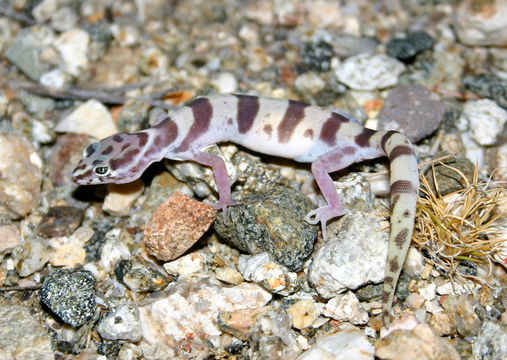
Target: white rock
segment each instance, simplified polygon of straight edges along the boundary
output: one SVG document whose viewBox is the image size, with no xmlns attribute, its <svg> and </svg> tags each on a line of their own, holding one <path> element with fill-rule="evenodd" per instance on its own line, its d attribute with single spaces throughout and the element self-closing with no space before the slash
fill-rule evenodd
<svg viewBox="0 0 507 360">
<path fill-rule="evenodd" d="M 185 277 L 188 277 L 203 271 L 205 267 L 206 261 L 205 254 L 201 252 L 194 252 L 183 256 L 173 261 L 168 262 L 163 265 L 166 272 L 173 275 Z"/>
<path fill-rule="evenodd" d="M 42 269 L 49 260 L 49 254 L 43 241 L 38 239 L 33 239 L 24 242 L 22 246 L 17 248 L 13 251 L 13 258 L 16 263 L 16 268 L 20 277 L 26 277 Z"/>
<path fill-rule="evenodd" d="M 444 310 L 440 304 L 435 300 L 431 300 L 433 301 L 427 301 L 425 304 L 425 308 L 427 312 L 434 314 L 444 311 Z"/>
<path fill-rule="evenodd" d="M 236 78 L 232 73 L 226 72 L 222 72 L 214 77 L 211 81 L 211 84 L 221 93 L 232 93 L 236 91 L 237 91 L 237 89 L 238 83 Z"/>
<path fill-rule="evenodd" d="M 102 266 L 102 270 L 106 272 L 111 270 L 117 262 L 121 260 L 125 260 L 130 259 L 131 255 L 130 251 L 125 242 L 121 241 L 120 236 L 120 229 L 115 228 L 109 231 L 106 235 L 107 239 L 104 244 L 101 253 L 100 263 Z"/>
<path fill-rule="evenodd" d="M 309 270 L 309 280 L 322 297 L 331 298 L 348 288 L 355 289 L 369 282 L 379 283 L 384 279 L 387 252 L 388 232 L 377 216 L 369 213 L 352 213 L 346 215 L 336 222 L 328 225 L 328 240 L 316 252 Z"/>
<path fill-rule="evenodd" d="M 294 82 L 295 88 L 302 93 L 312 95 L 314 95 L 324 88 L 326 84 L 315 72 L 310 71 L 302 74 L 297 77 Z"/>
<path fill-rule="evenodd" d="M 62 33 L 55 41 L 53 45 L 58 52 L 62 63 L 61 69 L 73 76 L 79 76 L 88 64 L 88 60 L 87 55 L 90 38 L 89 34 L 85 31 L 77 28 Z"/>
<path fill-rule="evenodd" d="M 177 283 L 170 284 L 166 291 L 152 301 L 142 305 L 139 309 L 144 341 L 151 344 L 160 343 L 168 344 L 191 338 L 199 338 L 204 340 L 222 334 L 217 322 L 218 312 L 258 308 L 267 304 L 271 299 L 271 294 L 256 284 L 245 282 L 237 286 L 227 286 L 212 278 L 206 277 L 196 277 L 192 278 L 186 278 Z"/>
<path fill-rule="evenodd" d="M 322 310 L 322 314 L 339 321 L 348 321 L 355 325 L 360 324 L 365 324 L 368 320 L 368 314 L 364 308 L 362 307 L 357 298 L 352 292 L 347 292 L 347 293 L 338 295 L 329 300 Z"/>
<path fill-rule="evenodd" d="M 459 121 L 468 123 L 471 131 L 471 137 L 478 143 L 482 145 L 493 145 L 496 141 L 498 135 L 503 131 L 503 127 L 507 120 L 507 111 L 500 107 L 493 101 L 489 99 L 484 99 L 480 100 L 470 100 L 465 104 L 463 112 Z"/>
<path fill-rule="evenodd" d="M 446 281 L 446 282 L 438 286 L 437 285 L 436 292 L 440 295 L 459 294 L 463 294 L 467 293 L 467 289 L 461 284 L 455 283 L 454 284 L 450 281 Z"/>
<path fill-rule="evenodd" d="M 110 184 L 108 187 L 108 193 L 105 198 L 102 206 L 102 210 L 112 215 L 119 216 L 127 216 L 129 213 L 132 206 L 136 200 L 142 193 L 144 189 L 144 184 L 142 180 L 139 179 L 126 184 Z"/>
<path fill-rule="evenodd" d="M 97 327 L 97 330 L 102 338 L 109 340 L 127 340 L 134 342 L 141 340 L 142 330 L 139 320 L 139 311 L 136 305 L 129 303 L 124 303 L 119 306 L 111 313 L 104 317 Z"/>
<path fill-rule="evenodd" d="M 436 298 L 436 285 L 435 283 L 431 283 L 424 287 L 418 289 L 419 293 L 419 294 L 423 296 L 426 300 L 430 301 Z"/>
<path fill-rule="evenodd" d="M 39 81 L 42 85 L 53 88 L 62 88 L 67 84 L 69 80 L 68 78 L 69 76 L 59 69 L 54 69 L 50 71 L 41 75 Z"/>
<path fill-rule="evenodd" d="M 94 99 L 91 99 L 80 105 L 70 114 L 59 122 L 55 128 L 55 131 L 60 132 L 67 132 L 85 134 L 98 139 L 102 139 L 118 132 L 111 115 L 107 108 L 100 102 Z"/>
<path fill-rule="evenodd" d="M 460 1 L 454 20 L 455 29 L 460 40 L 467 45 L 481 45 L 486 46 L 490 45 L 497 46 L 507 46 L 507 17 L 504 15 L 507 14 L 507 2 L 504 0 L 500 0 L 484 2 L 479 2 L 471 0 Z"/>
<path fill-rule="evenodd" d="M 51 16 L 57 9 L 59 5 L 57 0 L 44 0 L 40 2 L 33 8 L 32 13 L 32 15 L 37 22 L 38 23 L 42 23 L 48 20 Z"/>
<path fill-rule="evenodd" d="M 405 301 L 408 306 L 412 309 L 417 309 L 421 308 L 425 301 L 425 298 L 421 295 L 413 293 L 412 293 L 410 294 L 409 294 Z"/>
<path fill-rule="evenodd" d="M 334 74 L 337 79 L 353 89 L 358 90 L 370 90 L 386 88 L 397 84 L 399 75 L 405 70 L 405 66 L 399 61 L 384 54 L 378 54 L 374 55 L 366 54 L 361 54 L 356 56 L 348 58 L 338 66 L 336 68 Z"/>
<path fill-rule="evenodd" d="M 374 360 L 374 347 L 362 333 L 358 329 L 350 328 L 331 335 L 319 338 L 315 344 L 308 350 L 297 357 L 297 360 Z"/>
<path fill-rule="evenodd" d="M 405 261 L 403 267 L 403 271 L 408 275 L 413 278 L 419 277 L 422 272 L 424 268 L 423 258 L 421 254 L 414 247 L 410 247 Z"/>
<path fill-rule="evenodd" d="M 272 261 L 270 257 L 267 253 L 262 253 L 254 256 L 241 255 L 238 260 L 238 268 L 245 280 L 257 282 L 266 289 L 274 293 L 284 295 L 288 295 L 296 290 L 297 282 L 297 273 L 291 272 L 285 267 Z"/>
</svg>

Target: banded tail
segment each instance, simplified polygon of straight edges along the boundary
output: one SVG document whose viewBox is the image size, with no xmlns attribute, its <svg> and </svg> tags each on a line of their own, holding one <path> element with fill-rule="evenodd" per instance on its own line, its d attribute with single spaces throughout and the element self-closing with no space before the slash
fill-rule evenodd
<svg viewBox="0 0 507 360">
<path fill-rule="evenodd" d="M 417 160 L 411 143 L 406 136 L 395 131 L 386 131 L 380 138 L 380 148 L 384 151 L 390 162 L 390 198 L 392 211 L 391 220 L 391 226 L 385 279 L 383 287 L 383 314 L 385 325 L 389 326 L 392 304 L 397 283 L 411 240 L 418 196 L 419 180 L 419 175 L 417 167 Z"/>
</svg>

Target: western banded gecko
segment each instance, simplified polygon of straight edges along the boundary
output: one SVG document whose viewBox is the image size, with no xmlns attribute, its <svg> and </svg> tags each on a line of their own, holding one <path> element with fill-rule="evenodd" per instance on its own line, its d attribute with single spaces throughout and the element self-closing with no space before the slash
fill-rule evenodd
<svg viewBox="0 0 507 360">
<path fill-rule="evenodd" d="M 328 205 L 312 210 L 304 219 L 311 224 L 321 223 L 323 236 L 326 237 L 326 222 L 345 213 L 329 173 L 342 169 L 355 162 L 385 156 L 389 157 L 391 170 L 390 191 L 392 212 L 390 237 L 383 296 L 383 313 L 385 321 L 388 326 L 395 287 L 411 240 L 418 192 L 418 177 L 417 162 L 412 145 L 405 135 L 394 131 L 376 131 L 363 127 L 347 114 L 335 109 L 326 109 L 291 100 L 266 98 L 246 95 L 215 95 L 199 98 L 174 112 L 155 126 L 132 134 L 119 133 L 86 147 L 82 159 L 72 173 L 72 180 L 79 184 L 126 183 L 137 179 L 151 163 L 167 158 L 178 160 L 191 160 L 212 168 L 220 198 L 213 206 L 224 211 L 232 204 L 230 182 L 224 162 L 220 157 L 205 151 L 212 144 L 229 141 L 261 153 L 292 159 L 298 162 L 311 162 L 311 170 Z"/>
</svg>

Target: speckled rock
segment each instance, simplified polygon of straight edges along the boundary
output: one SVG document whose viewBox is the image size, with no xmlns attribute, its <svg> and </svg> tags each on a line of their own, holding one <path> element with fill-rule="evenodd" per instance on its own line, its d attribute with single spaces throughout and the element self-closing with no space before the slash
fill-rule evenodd
<svg viewBox="0 0 507 360">
<path fill-rule="evenodd" d="M 365 54 L 361 54 L 347 59 L 341 64 L 335 68 L 334 73 L 336 78 L 354 90 L 368 90 L 383 89 L 395 85 L 398 81 L 398 76 L 405 70 L 405 66 L 397 60 L 382 54 L 371 55 Z"/>
<path fill-rule="evenodd" d="M 273 309 L 269 306 L 265 306 L 259 308 L 220 312 L 217 318 L 218 323 L 221 329 L 222 330 L 229 333 L 242 340 L 246 340 L 250 331 L 253 327 L 258 316 L 263 314 Z"/>
<path fill-rule="evenodd" d="M 127 340 L 133 342 L 137 342 L 141 340 L 142 330 L 139 320 L 139 311 L 136 305 L 132 303 L 123 303 L 103 318 L 97 326 L 97 330 L 102 338 L 109 340 Z"/>
<path fill-rule="evenodd" d="M 350 327 L 334 334 L 325 336 L 318 338 L 316 343 L 308 350 L 296 358 L 298 360 L 346 360 L 350 359 L 361 360 L 373 360 L 374 349 L 366 337 L 356 328 Z"/>
<path fill-rule="evenodd" d="M 474 74 L 465 76 L 462 80 L 463 85 L 468 89 L 476 93 L 482 97 L 490 98 L 490 99 L 495 101 L 497 104 L 507 110 L 507 80 L 498 78 L 491 74 Z"/>
<path fill-rule="evenodd" d="M 39 293 L 42 302 L 55 314 L 64 322 L 74 327 L 80 327 L 94 315 L 95 311 L 95 278 L 89 271 L 79 270 L 69 270 L 55 269 L 43 279 L 42 286 Z"/>
<path fill-rule="evenodd" d="M 406 34 L 408 35 L 404 38 L 394 38 L 389 40 L 386 44 L 386 51 L 388 55 L 404 62 L 409 62 L 413 61 L 416 55 L 424 51 L 432 48 L 434 43 L 434 39 L 424 31 Z"/>
<path fill-rule="evenodd" d="M 454 26 L 460 41 L 468 45 L 484 45 L 503 46 L 507 45 L 507 19 L 505 15 L 507 12 L 507 3 L 502 0 L 487 1 L 483 2 L 474 0 L 466 0 L 459 3 L 454 20 Z"/>
<path fill-rule="evenodd" d="M 479 144 L 485 146 L 495 144 L 499 136 L 504 130 L 504 124 L 507 123 L 507 111 L 499 106 L 494 101 L 487 99 L 481 100 L 471 100 L 466 102 L 459 122 L 461 129 L 469 127 L 471 131 L 471 138 Z"/>
<path fill-rule="evenodd" d="M 45 242 L 39 238 L 33 239 L 25 239 L 21 246 L 14 249 L 12 255 L 15 264 L 16 270 L 21 277 L 26 277 L 42 269 L 49 260 L 50 256 Z"/>
<path fill-rule="evenodd" d="M 32 146 L 29 142 L 19 135 L 13 134 L 0 134 L 0 175 L 0 213 L 0 220 L 16 219 L 25 216 L 35 208 L 39 203 L 41 196 L 42 170 L 42 162 Z"/>
<path fill-rule="evenodd" d="M 375 344 L 375 356 L 383 360 L 399 360 L 410 359 L 433 360 L 447 359 L 450 360 L 459 360 L 460 356 L 447 339 L 438 337 L 427 324 L 420 324 L 411 331 L 403 330 L 393 332 L 384 338 L 377 340 Z"/>
<path fill-rule="evenodd" d="M 174 259 L 180 256 L 194 244 L 210 227 L 216 216 L 216 211 L 209 205 L 191 199 L 179 192 L 175 192 L 162 204 L 157 208 L 150 221 L 146 226 L 144 241 L 150 254 L 161 260 L 166 261 Z"/>
<path fill-rule="evenodd" d="M 433 98 L 430 92 L 420 85 L 398 86 L 390 92 L 379 115 L 378 122 L 378 128 L 381 130 L 396 130 L 402 132 L 408 136 L 412 141 L 416 142 L 424 138 L 434 132 L 438 127 L 444 116 L 445 108 L 443 104 L 438 100 Z"/>
<path fill-rule="evenodd" d="M 322 297 L 330 298 L 342 292 L 346 289 L 355 289 L 369 282 L 379 282 L 383 280 L 387 253 L 388 231 L 379 231 L 384 226 L 377 216 L 367 213 L 350 213 L 328 226 L 328 239 L 315 253 L 309 269 L 309 280 Z"/>
<path fill-rule="evenodd" d="M 37 228 L 37 233 L 42 236 L 47 237 L 51 237 L 66 236 L 71 234 L 80 226 L 84 216 L 83 210 L 74 207 L 66 206 L 55 206 L 50 208 L 46 214 L 43 217 Z"/>
<path fill-rule="evenodd" d="M 114 134 L 118 132 L 108 109 L 100 102 L 94 99 L 90 99 L 77 107 L 74 111 L 64 118 L 60 120 L 55 128 L 55 131 L 62 132 L 68 132 L 88 135 L 97 139 L 101 139 Z"/>
<path fill-rule="evenodd" d="M 126 270 L 121 279 L 126 286 L 131 290 L 135 292 L 152 292 L 161 290 L 166 287 L 168 283 L 173 279 L 143 264 L 135 262 L 129 262 L 130 266 Z"/>
<path fill-rule="evenodd" d="M 297 291 L 298 288 L 297 273 L 291 272 L 285 267 L 272 261 L 268 253 L 262 253 L 254 256 L 241 255 L 238 260 L 238 269 L 241 273 L 246 281 L 254 281 L 270 292 L 280 294 L 286 296 Z"/>
<path fill-rule="evenodd" d="M 317 235 L 317 228 L 305 222 L 304 217 L 312 208 L 312 204 L 299 193 L 284 187 L 276 187 L 267 192 L 250 193 L 241 200 L 241 204 L 228 209 L 227 221 L 225 223 L 221 215 L 216 218 L 215 229 L 219 235 L 243 251 L 252 254 L 258 254 L 264 252 L 269 253 L 275 261 L 293 271 L 300 269 L 304 261 L 312 251 L 313 243 Z"/>
<path fill-rule="evenodd" d="M 207 339 L 211 336 L 217 336 L 222 333 L 217 322 L 217 317 L 220 312 L 263 307 L 271 298 L 270 292 L 263 290 L 260 286 L 246 282 L 232 287 L 224 285 L 216 280 L 206 277 L 193 277 L 171 284 L 165 292 L 161 293 L 150 301 L 140 305 L 140 317 L 143 333 L 143 341 L 152 344 L 157 343 L 176 344 L 190 337 L 196 339 Z"/>
<path fill-rule="evenodd" d="M 18 305 L 0 306 L 0 359 L 47 360 L 54 359 L 55 357 L 52 347 L 52 343 L 51 338 L 45 327 L 43 327 L 39 321 L 31 315 L 29 309 Z"/>
<path fill-rule="evenodd" d="M 466 186 L 466 182 L 458 172 L 448 167 L 455 168 L 465 175 L 468 181 L 472 181 L 474 170 L 474 166 L 472 162 L 465 158 L 451 158 L 453 157 L 442 160 L 442 163 L 447 166 L 436 164 L 432 167 L 428 168 L 425 174 L 426 179 L 427 179 L 431 189 L 435 194 L 436 192 L 434 180 L 435 178 L 438 185 L 438 190 L 440 194 L 445 195 L 458 190 L 462 189 Z M 443 154 L 436 154 L 437 158 Z"/>
<path fill-rule="evenodd" d="M 485 321 L 482 326 L 476 339 L 472 345 L 473 354 L 477 359 L 488 360 L 504 359 L 507 353 L 507 326 L 505 323 Z"/>
</svg>

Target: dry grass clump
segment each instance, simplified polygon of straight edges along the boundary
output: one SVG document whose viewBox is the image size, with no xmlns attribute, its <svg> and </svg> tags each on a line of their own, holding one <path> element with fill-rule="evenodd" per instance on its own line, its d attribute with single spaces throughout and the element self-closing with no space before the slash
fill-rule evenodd
<svg viewBox="0 0 507 360">
<path fill-rule="evenodd" d="M 443 196 L 439 195 L 437 180 L 433 179 L 436 186 L 436 193 L 432 190 L 426 177 L 421 175 L 421 190 L 423 194 L 419 200 L 414 240 L 420 248 L 425 250 L 435 264 L 451 275 L 464 275 L 457 272 L 457 264 L 462 260 L 485 263 L 491 267 L 493 261 L 499 262 L 506 266 L 507 246 L 507 189 L 501 187 L 499 183 L 487 182 L 480 182 L 476 167 L 471 182 L 458 170 L 440 162 L 441 165 L 454 170 L 463 178 L 466 184 L 465 188 Z"/>
</svg>

